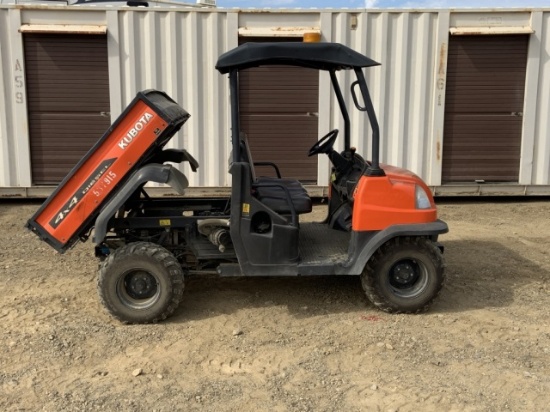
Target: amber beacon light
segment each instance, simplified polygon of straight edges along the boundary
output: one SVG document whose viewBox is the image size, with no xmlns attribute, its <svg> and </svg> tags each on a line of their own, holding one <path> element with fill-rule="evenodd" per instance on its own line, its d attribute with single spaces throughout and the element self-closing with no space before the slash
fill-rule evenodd
<svg viewBox="0 0 550 412">
<path fill-rule="evenodd" d="M 321 33 L 317 32 L 307 32 L 303 34 L 303 42 L 312 43 L 320 42 L 321 38 Z"/>
</svg>

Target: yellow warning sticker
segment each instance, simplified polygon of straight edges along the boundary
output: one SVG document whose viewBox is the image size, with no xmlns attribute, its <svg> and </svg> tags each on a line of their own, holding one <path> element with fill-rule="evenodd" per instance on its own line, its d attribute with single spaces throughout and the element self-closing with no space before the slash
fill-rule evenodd
<svg viewBox="0 0 550 412">
<path fill-rule="evenodd" d="M 169 219 L 160 219 L 159 221 L 159 225 L 162 226 L 171 226 L 171 220 Z"/>
<path fill-rule="evenodd" d="M 248 215 L 250 212 L 250 204 L 246 203 L 243 203 L 242 207 L 242 211 L 243 215 Z"/>
</svg>

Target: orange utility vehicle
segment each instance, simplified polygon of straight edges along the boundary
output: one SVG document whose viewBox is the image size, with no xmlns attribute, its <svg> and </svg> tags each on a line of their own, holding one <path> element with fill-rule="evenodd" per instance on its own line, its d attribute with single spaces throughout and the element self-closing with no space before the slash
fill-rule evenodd
<svg viewBox="0 0 550 412">
<path fill-rule="evenodd" d="M 182 194 L 188 185 L 186 177 L 176 168 L 165 163 L 189 162 L 194 172 L 199 164 L 186 150 L 162 149 L 190 116 L 164 93 L 152 90 L 141 92 L 107 132 L 65 179 L 26 225 L 62 254 L 78 240 L 86 240 L 92 232 L 97 257 L 101 260 L 98 283 L 99 296 L 106 309 L 117 319 L 130 323 L 157 322 L 172 314 L 183 297 L 184 275 L 216 272 L 222 276 L 361 275 L 363 288 L 374 305 L 387 312 L 415 313 L 427 309 L 439 293 L 444 282 L 443 248 L 437 241 L 439 235 L 448 231 L 447 225 L 439 220 L 431 192 L 421 179 L 407 170 L 379 164 L 379 128 L 362 69 L 379 64 L 339 43 L 246 43 L 222 55 L 215 66 L 222 74 L 229 74 L 231 101 L 231 128 L 232 150 L 229 172 L 232 176 L 231 196 L 227 198 L 192 199 L 183 197 L 150 198 L 143 186 L 148 182 L 166 183 Z M 298 180 L 281 177 L 275 164 L 273 177 L 256 176 L 246 136 L 239 130 L 239 71 L 263 65 L 292 65 L 328 71 L 343 119 L 344 150 L 338 153 L 333 147 L 340 131 L 333 129 L 312 146 L 307 155 L 327 154 L 332 164 L 327 217 L 323 222 L 302 222 L 299 217 L 312 211 L 312 200 Z M 372 129 L 372 160 L 366 161 L 351 145 L 350 117 L 335 73 L 340 70 L 348 70 L 356 74 L 350 92 L 356 109 L 366 113 Z"/>
</svg>

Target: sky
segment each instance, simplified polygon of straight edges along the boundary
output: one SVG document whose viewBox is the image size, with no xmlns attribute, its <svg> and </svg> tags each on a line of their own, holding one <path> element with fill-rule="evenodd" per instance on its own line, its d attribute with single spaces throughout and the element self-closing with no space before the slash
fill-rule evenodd
<svg viewBox="0 0 550 412">
<path fill-rule="evenodd" d="M 550 7 L 550 0 L 217 0 L 217 6 L 230 8 L 234 7 L 243 8 L 458 8 L 471 7 L 475 8 L 494 7 Z"/>
</svg>

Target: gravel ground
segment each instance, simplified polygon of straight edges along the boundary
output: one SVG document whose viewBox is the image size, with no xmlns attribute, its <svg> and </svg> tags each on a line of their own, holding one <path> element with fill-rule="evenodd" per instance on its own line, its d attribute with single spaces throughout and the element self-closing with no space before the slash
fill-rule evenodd
<svg viewBox="0 0 550 412">
<path fill-rule="evenodd" d="M 550 201 L 441 202 L 440 217 L 449 223 L 450 233 L 439 238 L 445 246 L 448 280 L 440 298 L 427 314 L 418 315 L 388 315 L 377 310 L 366 300 L 357 277 L 230 279 L 192 277 L 187 280 L 183 302 L 170 320 L 154 325 L 125 326 L 109 317 L 100 305 L 96 294 L 96 261 L 90 241 L 60 256 L 22 226 L 38 207 L 38 203 L 0 202 L 0 317 L 4 331 L 0 337 L 0 411 L 87 411 L 104 410 L 143 411 L 231 411 L 235 410 L 268 411 L 549 411 L 550 399 L 550 324 L 548 320 L 550 269 Z M 323 216 L 323 207 L 317 205 L 314 217 Z"/>
</svg>

